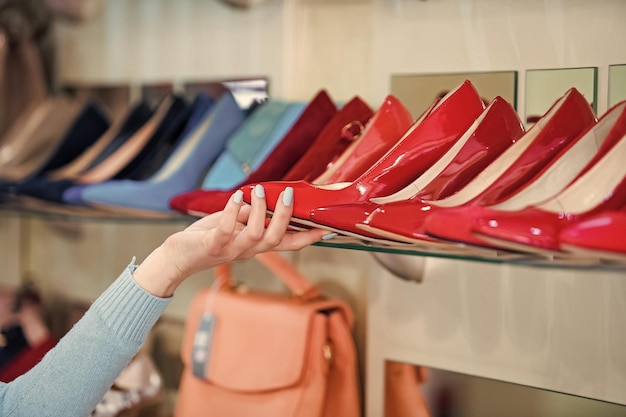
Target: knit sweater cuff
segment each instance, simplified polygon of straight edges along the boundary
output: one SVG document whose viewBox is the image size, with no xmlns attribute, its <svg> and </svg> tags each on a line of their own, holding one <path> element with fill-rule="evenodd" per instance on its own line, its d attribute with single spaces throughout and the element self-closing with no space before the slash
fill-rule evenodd
<svg viewBox="0 0 626 417">
<path fill-rule="evenodd" d="M 143 342 L 151 329 L 169 304 L 171 298 L 159 298 L 147 292 L 137 284 L 132 275 L 136 267 L 132 259 L 131 263 L 111 285 L 106 291 L 99 296 L 92 306 L 96 313 L 100 316 L 104 323 L 124 340 Z"/>
</svg>

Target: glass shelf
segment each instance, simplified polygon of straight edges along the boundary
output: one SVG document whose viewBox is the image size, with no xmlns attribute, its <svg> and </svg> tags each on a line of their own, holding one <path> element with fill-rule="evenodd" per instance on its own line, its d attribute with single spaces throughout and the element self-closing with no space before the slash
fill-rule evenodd
<svg viewBox="0 0 626 417">
<path fill-rule="evenodd" d="M 461 245 L 450 244 L 445 249 L 418 245 L 398 243 L 393 245 L 374 243 L 345 236 L 339 236 L 330 241 L 321 241 L 313 244 L 313 246 L 370 252 L 449 259 L 497 264 L 501 264 L 561 269 L 619 271 L 626 272 L 626 263 L 613 262 L 592 258 L 583 258 L 565 255 L 539 255 L 505 251 Z M 40 204 L 26 208 L 5 203 L 0 206 L 0 216 L 7 216 L 35 218 L 51 221 L 150 224 L 181 224 L 182 228 L 198 218 L 176 213 L 155 213 L 150 215 L 126 212 L 113 213 L 86 207 L 49 204 Z"/>
<path fill-rule="evenodd" d="M 26 208 L 14 206 L 10 204 L 0 205 L 0 216 L 7 216 L 37 218 L 52 221 L 91 222 L 116 223 L 160 224 L 175 223 L 189 224 L 193 222 L 194 218 L 182 214 L 172 213 L 156 213 L 152 215 L 141 214 L 126 212 L 113 213 L 80 206 L 68 206 L 51 204 L 41 205 L 41 207 L 32 207 Z"/>
<path fill-rule="evenodd" d="M 374 252 L 380 252 L 392 254 L 440 258 L 488 263 L 493 264 L 502 264 L 541 268 L 602 271 L 613 272 L 626 272 L 626 263 L 611 262 L 593 258 L 583 258 L 564 255 L 546 256 L 522 253 L 488 250 L 466 246 L 459 246 L 459 250 L 452 251 L 431 249 L 414 245 L 385 246 L 364 241 L 359 242 L 353 239 L 347 239 L 343 241 L 333 239 L 333 242 L 316 242 L 314 246 Z"/>
</svg>

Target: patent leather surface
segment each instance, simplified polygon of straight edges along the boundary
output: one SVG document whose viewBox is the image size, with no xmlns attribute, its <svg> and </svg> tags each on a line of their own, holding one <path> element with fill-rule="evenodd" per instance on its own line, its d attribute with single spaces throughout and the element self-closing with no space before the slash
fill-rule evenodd
<svg viewBox="0 0 626 417">
<path fill-rule="evenodd" d="M 477 218 L 474 222 L 472 228 L 473 233 L 480 239 L 495 245 L 507 248 L 535 252 L 535 249 L 557 252 L 561 251 L 559 236 L 560 232 L 568 226 L 606 210 L 615 210 L 626 204 L 626 180 L 622 180 L 616 189 L 611 192 L 600 204 L 585 212 L 575 213 L 564 210 L 559 212 L 547 211 L 537 207 L 529 207 L 517 212 L 499 212 L 493 215 Z"/>
<path fill-rule="evenodd" d="M 447 154 L 436 164 L 443 163 L 442 167 L 432 166 L 417 180 L 395 195 L 380 200 L 417 198 L 433 200 L 448 197 L 466 184 L 524 133 L 524 129 L 513 107 L 502 98 L 497 97 L 463 136 L 462 143 L 455 144 L 449 151 L 452 155 Z M 371 213 L 382 205 L 376 200 L 325 207 L 319 207 L 312 210 L 311 217 L 317 224 L 330 226 L 334 229 L 361 234 L 365 233 L 355 225 L 364 222 Z M 461 149 L 454 149 L 459 145 Z M 426 182 L 425 187 L 420 184 Z"/>
<path fill-rule="evenodd" d="M 616 105 L 604 114 L 600 120 L 584 132 L 556 157 L 554 161 L 546 167 L 530 181 L 527 186 L 515 193 L 502 203 L 488 207 L 475 205 L 445 208 L 434 212 L 425 219 L 424 227 L 427 234 L 443 239 L 483 246 L 488 244 L 472 235 L 472 226 L 474 219 L 495 214 L 500 210 L 509 211 L 522 209 L 527 206 L 539 203 L 555 195 L 578 177 L 584 174 L 600 160 L 626 133 L 626 101 Z"/>
<path fill-rule="evenodd" d="M 565 189 L 550 199 L 542 203 L 519 211 L 503 212 L 490 216 L 486 216 L 476 219 L 472 229 L 476 236 L 493 244 L 532 252 L 546 250 L 554 252 L 560 251 L 559 234 L 565 227 L 606 210 L 618 209 L 626 205 L 626 166 L 623 162 L 623 156 L 626 152 L 626 134 L 609 152 L 584 174 L 579 177 Z"/>
<path fill-rule="evenodd" d="M 567 227 L 561 231 L 559 237 L 561 249 L 568 251 L 581 251 L 601 257 L 611 258 L 615 256 L 622 258 L 626 257 L 626 225 L 626 212 L 622 211 L 605 211 L 597 215 Z"/>
<path fill-rule="evenodd" d="M 291 181 L 301 180 L 310 182 L 321 175 L 328 167 L 333 165 L 338 157 L 360 136 L 362 127 L 366 126 L 375 112 L 359 97 L 355 97 L 344 105 L 328 123 L 306 152 L 291 168 L 283 177 L 282 180 Z"/>
<path fill-rule="evenodd" d="M 395 97 L 389 94 L 370 120 L 359 140 L 345 150 L 335 165 L 313 182 L 320 184 L 329 184 L 341 182 L 350 182 L 355 180 L 367 170 L 391 148 L 402 136 L 410 126 L 413 121 L 410 111 Z"/>
<path fill-rule="evenodd" d="M 405 134 L 392 149 L 354 182 L 346 185 L 319 186 L 298 182 L 298 189 L 294 188 L 296 196 L 292 218 L 309 219 L 312 210 L 321 207 L 367 200 L 373 197 L 389 195 L 404 188 L 422 174 L 450 148 L 479 116 L 484 109 L 482 101 L 474 88 L 469 82 L 465 82 L 445 98 L 422 120 L 415 123 Z M 266 193 L 271 190 L 270 201 L 274 200 L 287 184 L 283 183 L 267 183 Z M 250 189 L 247 196 L 249 201 Z"/>
<path fill-rule="evenodd" d="M 583 132 L 597 121 L 594 112 L 583 95 L 577 89 L 570 89 L 564 96 L 561 106 L 551 119 L 544 125 L 539 137 L 533 143 L 532 152 L 526 152 L 494 183 L 487 189 L 473 200 L 473 203 L 484 205 L 486 201 L 493 205 L 503 200 L 526 183 L 536 174 L 563 149 Z"/>
<path fill-rule="evenodd" d="M 487 206 L 499 203 L 524 186 L 538 173 L 557 156 L 559 152 L 580 135 L 583 131 L 596 122 L 592 109 L 583 96 L 576 89 L 571 89 L 551 107 L 538 123 L 513 145 L 455 195 L 445 199 L 434 201 L 427 201 L 417 198 L 408 201 L 386 204 L 384 209 L 376 209 L 364 223 L 373 228 L 391 231 L 406 238 L 419 240 L 426 237 L 424 223 L 426 216 L 442 207 L 456 207 L 470 204 Z M 402 218 L 402 225 L 396 220 Z"/>
</svg>

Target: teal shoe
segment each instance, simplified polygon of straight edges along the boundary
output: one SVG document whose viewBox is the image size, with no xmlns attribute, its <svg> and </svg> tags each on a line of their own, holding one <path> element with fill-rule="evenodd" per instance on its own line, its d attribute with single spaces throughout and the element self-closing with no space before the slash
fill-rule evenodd
<svg viewBox="0 0 626 417">
<path fill-rule="evenodd" d="M 307 103 L 297 103 L 278 100 L 271 100 L 261 105 L 253 112 L 227 142 L 225 150 L 213 165 L 204 179 L 200 188 L 207 190 L 228 190 L 233 188 L 244 181 L 250 173 L 255 171 L 264 161 L 298 119 L 305 108 Z"/>
</svg>

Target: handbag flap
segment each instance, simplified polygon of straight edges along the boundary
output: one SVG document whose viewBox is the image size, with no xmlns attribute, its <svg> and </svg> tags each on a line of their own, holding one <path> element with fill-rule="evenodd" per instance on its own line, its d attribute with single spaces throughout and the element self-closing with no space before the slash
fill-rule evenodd
<svg viewBox="0 0 626 417">
<path fill-rule="evenodd" d="M 339 309 L 346 310 L 342 303 L 334 301 L 317 301 L 306 303 L 296 303 L 290 297 L 271 293 L 249 292 L 242 294 L 229 289 L 217 291 L 211 302 L 214 321 L 210 341 L 207 346 L 204 379 L 215 385 L 229 390 L 241 392 L 260 392 L 274 390 L 296 385 L 301 379 L 306 368 L 309 343 L 313 329 L 313 320 L 316 314 L 326 310 Z M 186 326 L 182 349 L 183 361 L 186 367 L 192 367 L 192 358 L 194 346 L 194 339 L 204 313 L 209 290 L 204 290 L 195 297 Z"/>
<path fill-rule="evenodd" d="M 287 132 L 304 108 L 304 103 L 290 103 L 278 100 L 271 100 L 262 105 L 251 114 L 241 128 L 237 130 L 228 142 L 226 148 L 239 162 L 244 172 L 255 170 Z"/>
</svg>

